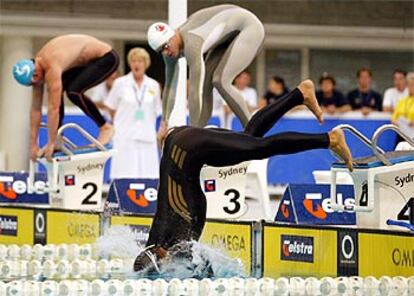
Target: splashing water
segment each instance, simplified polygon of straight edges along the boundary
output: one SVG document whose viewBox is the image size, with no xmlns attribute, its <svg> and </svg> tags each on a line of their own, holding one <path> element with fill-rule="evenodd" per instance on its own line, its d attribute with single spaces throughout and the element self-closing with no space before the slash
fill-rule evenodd
<svg viewBox="0 0 414 296">
<path fill-rule="evenodd" d="M 106 234 L 98 238 L 96 242 L 96 248 L 100 257 L 107 258 L 112 257 L 116 257 L 124 259 L 129 259 L 134 258 L 140 253 L 143 248 L 139 243 L 139 234 L 129 227 L 127 226 L 111 226 L 106 232 Z"/>
<path fill-rule="evenodd" d="M 245 276 L 244 267 L 240 259 L 229 258 L 222 249 L 216 249 L 204 244 L 194 241 L 192 242 L 182 242 L 175 251 L 170 251 L 167 259 L 160 261 L 160 273 L 148 272 L 145 271 L 132 274 L 128 272 L 124 277 L 133 278 L 149 278 L 153 279 L 160 278 L 168 279 L 177 278 L 181 279 L 188 278 L 198 278 L 198 279 L 210 277 L 218 278 L 241 277 Z M 98 254 L 103 257 L 116 257 L 128 260 L 132 260 L 145 248 L 139 244 L 139 235 L 127 226 L 114 226 L 109 228 L 105 235 L 100 237 L 96 243 Z"/>
<path fill-rule="evenodd" d="M 172 255 L 170 259 L 161 263 L 161 277 L 165 279 L 180 278 L 178 279 L 191 278 L 195 278 L 199 279 L 206 278 L 219 278 L 240 277 L 244 277 L 244 266 L 240 260 L 231 258 L 221 251 L 222 250 L 215 249 L 205 244 L 193 241 L 194 242 L 183 242 L 182 244 L 188 245 L 188 250 L 184 250 L 184 257 L 182 253 L 177 256 Z"/>
</svg>

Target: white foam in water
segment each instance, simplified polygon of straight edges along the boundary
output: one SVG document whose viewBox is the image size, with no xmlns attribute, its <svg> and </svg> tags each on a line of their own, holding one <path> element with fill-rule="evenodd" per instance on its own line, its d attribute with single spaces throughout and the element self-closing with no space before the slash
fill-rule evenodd
<svg viewBox="0 0 414 296">
<path fill-rule="evenodd" d="M 194 277 L 199 278 L 211 277 L 210 276 L 227 278 L 231 277 L 244 276 L 244 267 L 240 260 L 231 258 L 224 254 L 223 250 L 215 249 L 204 244 L 196 242 L 192 242 L 191 246 L 191 260 L 187 257 L 181 258 L 174 258 L 163 262 L 160 267 L 161 276 L 154 276 L 168 279 L 177 278 L 181 279 Z M 106 258 L 115 257 L 125 259 L 134 259 L 140 252 L 144 248 L 138 242 L 139 238 L 139 234 L 135 233 L 129 226 L 114 226 L 109 228 L 105 235 L 97 239 L 96 248 L 99 256 Z M 146 274 L 141 273 L 134 276 L 127 274 L 126 277 L 146 277 Z"/>
<path fill-rule="evenodd" d="M 96 246 L 99 256 L 103 257 L 107 257 L 130 258 L 135 258 L 139 253 L 142 249 L 138 242 L 138 234 L 133 231 L 130 227 L 126 226 L 112 226 L 107 230 L 105 235 L 99 237 L 96 243 Z"/>
<path fill-rule="evenodd" d="M 161 266 L 161 277 L 168 279 L 176 278 L 180 279 L 196 277 L 197 278 L 204 278 L 208 277 L 221 278 L 240 277 L 244 276 L 244 267 L 241 260 L 231 258 L 219 250 L 198 242 L 192 242 L 191 253 L 190 259 L 186 258 L 174 258 L 165 262 Z"/>
</svg>

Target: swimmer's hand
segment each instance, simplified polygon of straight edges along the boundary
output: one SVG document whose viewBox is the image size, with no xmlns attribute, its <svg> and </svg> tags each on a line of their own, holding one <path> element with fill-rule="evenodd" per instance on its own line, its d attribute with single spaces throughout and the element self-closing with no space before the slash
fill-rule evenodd
<svg viewBox="0 0 414 296">
<path fill-rule="evenodd" d="M 53 154 L 55 150 L 55 144 L 53 143 L 48 142 L 46 146 L 45 146 L 37 152 L 37 157 L 45 157 L 50 163 L 52 160 Z"/>
<path fill-rule="evenodd" d="M 159 260 L 165 258 L 167 251 L 163 248 L 159 246 L 152 245 L 147 247 L 143 250 L 141 252 L 136 258 L 134 262 L 133 271 L 138 272 L 145 270 L 150 271 L 155 271 L 160 272 L 160 270 L 158 264 Z"/>
<path fill-rule="evenodd" d="M 35 162 L 38 156 L 39 152 L 39 146 L 36 144 L 32 145 L 31 144 L 30 155 L 30 159 L 34 162 Z"/>
<path fill-rule="evenodd" d="M 159 144 L 159 146 L 160 148 L 163 141 L 164 141 L 168 134 L 168 123 L 167 125 L 166 121 L 161 121 L 158 132 L 157 133 L 157 140 Z"/>
</svg>

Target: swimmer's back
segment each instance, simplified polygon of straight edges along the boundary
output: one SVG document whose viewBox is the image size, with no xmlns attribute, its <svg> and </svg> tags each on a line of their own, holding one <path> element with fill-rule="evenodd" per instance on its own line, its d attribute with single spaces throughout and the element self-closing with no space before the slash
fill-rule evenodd
<svg viewBox="0 0 414 296">
<path fill-rule="evenodd" d="M 79 34 L 72 34 L 68 35 L 63 35 L 52 39 L 44 45 L 42 49 L 37 53 L 36 57 L 41 57 L 47 65 L 53 64 L 59 67 L 63 71 L 73 67 L 86 65 L 90 61 L 100 57 L 111 50 L 111 46 L 91 36 Z"/>
</svg>

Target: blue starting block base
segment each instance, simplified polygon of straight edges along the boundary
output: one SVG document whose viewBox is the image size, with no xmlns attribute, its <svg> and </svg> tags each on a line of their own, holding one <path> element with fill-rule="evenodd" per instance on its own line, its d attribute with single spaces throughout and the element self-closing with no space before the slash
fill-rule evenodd
<svg viewBox="0 0 414 296">
<path fill-rule="evenodd" d="M 290 184 L 287 188 L 280 202 L 275 221 L 296 224 L 321 225 L 356 225 L 356 216 L 354 212 L 350 212 L 344 211 L 340 212 L 336 212 L 331 208 L 330 191 L 330 185 L 298 184 Z M 355 203 L 354 194 L 354 190 L 352 185 L 337 185 L 337 200 L 341 201 L 345 206 L 350 205 Z"/>
</svg>

